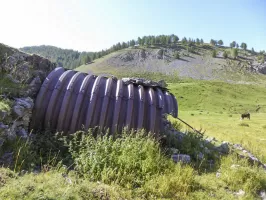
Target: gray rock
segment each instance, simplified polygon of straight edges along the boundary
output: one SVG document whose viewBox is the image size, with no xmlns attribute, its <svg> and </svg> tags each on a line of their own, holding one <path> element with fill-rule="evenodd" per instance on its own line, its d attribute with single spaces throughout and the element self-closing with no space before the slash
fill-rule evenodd
<svg viewBox="0 0 266 200">
<path fill-rule="evenodd" d="M 189 155 L 183 154 L 173 154 L 172 157 L 173 161 L 177 163 L 177 162 L 190 163 L 191 161 L 191 157 Z"/>
<path fill-rule="evenodd" d="M 5 111 L 0 110 L 0 120 L 6 119 L 4 118 L 7 116 L 7 112 Z"/>
<path fill-rule="evenodd" d="M 221 175 L 221 173 L 219 172 L 218 173 L 217 171 L 216 176 L 218 179 Z"/>
<path fill-rule="evenodd" d="M 5 123 L 0 122 L 0 130 L 3 129 L 8 129 L 9 126 L 4 124 Z"/>
<path fill-rule="evenodd" d="M 240 165 L 238 165 L 234 164 L 229 167 L 232 169 L 236 169 L 240 167 Z"/>
<path fill-rule="evenodd" d="M 204 158 L 204 154 L 201 152 L 199 152 L 197 157 L 201 160 Z"/>
<path fill-rule="evenodd" d="M 241 188 L 238 192 L 234 192 L 235 195 L 240 196 L 244 196 L 245 194 L 245 190 L 244 192 Z"/>
<path fill-rule="evenodd" d="M 155 53 L 157 54 L 157 58 L 160 59 L 162 59 L 163 55 L 163 51 L 164 50 L 160 49 Z"/>
<path fill-rule="evenodd" d="M 25 113 L 28 112 L 33 108 L 34 104 L 32 99 L 28 97 L 26 98 L 16 98 L 16 101 L 14 106 L 13 107 L 13 111 L 17 116 L 18 117 L 23 117 L 27 114 Z"/>
<path fill-rule="evenodd" d="M 223 154 L 228 154 L 230 149 L 229 148 L 229 143 L 227 142 L 223 142 L 220 146 L 216 147 L 216 150 Z"/>
<path fill-rule="evenodd" d="M 17 105 L 13 106 L 13 111 L 16 115 L 18 117 L 23 117 L 25 112 L 25 107 L 24 107 L 20 105 Z"/>
<path fill-rule="evenodd" d="M 28 109 L 29 109 L 33 108 L 34 102 L 33 104 L 33 100 L 29 97 L 25 98 L 16 98 L 16 105 L 20 105 Z"/>
<path fill-rule="evenodd" d="M 262 200 L 266 200 L 266 194 L 265 190 L 261 190 L 263 191 L 260 191 L 259 196 L 260 196 Z"/>
<path fill-rule="evenodd" d="M 161 87 L 166 88 L 167 88 L 168 85 L 167 84 L 164 80 L 160 80 L 159 82 L 158 80 L 158 83 Z"/>
<path fill-rule="evenodd" d="M 210 143 L 216 140 L 215 139 L 214 137 L 210 137 L 205 140 L 207 142 L 205 143 Z"/>
<path fill-rule="evenodd" d="M 140 57 L 143 59 L 147 58 L 146 57 L 146 53 L 144 49 L 141 49 L 140 53 Z"/>
<path fill-rule="evenodd" d="M 10 55 L 7 59 L 7 64 L 11 65 L 15 65 L 17 61 L 17 59 L 15 57 L 11 56 Z"/>
<path fill-rule="evenodd" d="M 28 173 L 28 171 L 24 170 L 20 170 L 22 171 L 18 174 L 21 176 L 22 176 Z"/>
<path fill-rule="evenodd" d="M 16 132 L 17 136 L 21 137 L 22 138 L 27 138 L 28 134 L 26 130 L 23 128 L 21 127 L 20 126 Z"/>
<path fill-rule="evenodd" d="M 12 125 L 8 130 L 8 139 L 10 140 L 14 140 L 16 138 L 16 134 L 19 128 L 20 129 L 24 124 L 23 125 L 24 121 L 13 121 Z"/>
<path fill-rule="evenodd" d="M 174 154 L 178 154 L 179 152 L 179 150 L 175 148 L 170 148 L 170 149 L 173 155 Z"/>
</svg>

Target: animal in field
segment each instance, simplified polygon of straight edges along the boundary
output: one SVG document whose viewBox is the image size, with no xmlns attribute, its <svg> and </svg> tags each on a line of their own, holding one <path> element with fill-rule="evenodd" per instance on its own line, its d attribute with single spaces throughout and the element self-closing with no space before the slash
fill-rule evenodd
<svg viewBox="0 0 266 200">
<path fill-rule="evenodd" d="M 243 113 L 245 114 L 241 114 L 241 118 L 243 121 L 244 118 L 248 118 L 250 121 L 250 113 Z"/>
</svg>

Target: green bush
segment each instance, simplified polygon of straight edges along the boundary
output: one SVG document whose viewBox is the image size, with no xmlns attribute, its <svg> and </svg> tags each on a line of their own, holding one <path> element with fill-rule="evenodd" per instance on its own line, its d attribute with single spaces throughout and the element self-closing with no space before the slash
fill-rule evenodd
<svg viewBox="0 0 266 200">
<path fill-rule="evenodd" d="M 153 176 L 164 172 L 164 171 L 173 167 L 173 162 L 165 157 L 161 152 L 159 144 L 151 135 L 145 135 L 144 131 L 136 133 L 124 131 L 121 137 L 116 139 L 112 136 L 105 135 L 103 136 L 98 135 L 95 139 L 91 132 L 87 133 L 83 132 L 77 132 L 69 144 L 69 149 L 74 161 L 77 170 L 91 181 L 102 181 L 109 184 L 114 183 L 130 188 L 135 187 L 139 187 L 144 184 L 144 182 Z"/>
<path fill-rule="evenodd" d="M 236 59 L 238 55 L 238 49 L 234 48 L 231 50 L 231 54 L 234 60 L 235 59 Z"/>
<path fill-rule="evenodd" d="M 225 59 L 229 57 L 228 56 L 227 51 L 224 51 L 223 54 L 223 56 Z"/>
<path fill-rule="evenodd" d="M 217 54 L 216 50 L 213 50 L 212 53 L 212 57 L 215 58 L 216 58 Z"/>
<path fill-rule="evenodd" d="M 177 52 L 174 53 L 174 58 L 177 59 L 181 58 L 180 57 L 179 53 Z"/>
</svg>

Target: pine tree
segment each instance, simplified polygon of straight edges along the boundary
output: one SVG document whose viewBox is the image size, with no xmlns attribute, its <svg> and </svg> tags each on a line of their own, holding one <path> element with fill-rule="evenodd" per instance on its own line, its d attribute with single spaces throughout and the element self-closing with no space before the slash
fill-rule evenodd
<svg viewBox="0 0 266 200">
<path fill-rule="evenodd" d="M 219 40 L 218 43 L 220 46 L 223 45 L 223 41 L 221 40 Z"/>
</svg>

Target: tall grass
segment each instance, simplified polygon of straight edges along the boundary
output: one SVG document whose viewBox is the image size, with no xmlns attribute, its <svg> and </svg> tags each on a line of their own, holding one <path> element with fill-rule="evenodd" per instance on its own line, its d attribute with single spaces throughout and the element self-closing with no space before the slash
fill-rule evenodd
<svg viewBox="0 0 266 200">
<path fill-rule="evenodd" d="M 169 169 L 173 168 L 174 164 L 171 160 L 167 159 L 165 155 L 161 151 L 159 143 L 155 139 L 155 138 L 142 132 L 136 133 L 137 134 L 124 132 L 120 137 L 115 139 L 111 136 L 105 135 L 98 135 L 95 139 L 90 132 L 87 134 L 83 132 L 77 132 L 74 137 L 70 142 L 69 147 L 70 152 L 74 160 L 76 168 L 79 172 L 92 181 L 102 181 L 108 184 L 115 183 L 130 188 L 140 187 L 153 176 L 158 175 Z"/>
<path fill-rule="evenodd" d="M 124 131 L 123 134 L 116 138 L 106 135 L 93 136 L 93 130 L 86 132 L 78 132 L 72 136 L 68 137 L 52 136 L 48 134 L 46 137 L 36 135 L 36 140 L 38 137 L 39 142 L 26 143 L 30 147 L 27 151 L 23 150 L 22 139 L 18 144 L 18 150 L 20 159 L 24 164 L 16 168 L 16 172 L 6 169 L 0 168 L 0 199 L 215 199 L 219 198 L 228 199 L 233 199 L 237 196 L 233 194 L 241 189 L 245 191 L 244 198 L 249 199 L 254 199 L 258 197 L 258 192 L 262 190 L 266 187 L 266 173 L 260 168 L 256 166 L 252 166 L 245 160 L 241 160 L 234 155 L 230 155 L 222 158 L 218 165 L 220 176 L 216 176 L 216 170 L 205 170 L 200 171 L 195 168 L 195 157 L 190 165 L 181 163 L 175 164 L 168 155 L 166 150 L 171 146 L 167 145 L 163 147 L 157 139 L 143 131 L 135 132 Z M 182 154 L 186 150 L 188 154 L 191 148 L 198 145 L 201 149 L 202 139 L 192 134 L 187 135 L 186 143 L 192 144 L 190 147 L 170 145 L 179 149 Z M 44 168 L 38 174 L 29 172 L 24 175 L 18 176 L 19 170 L 27 169 L 27 163 L 41 164 L 41 160 L 43 166 L 49 164 L 51 168 Z M 52 154 L 58 150 L 62 150 L 57 154 Z M 37 161 L 35 155 L 41 155 Z M 70 153 L 63 153 L 64 148 Z M 69 159 L 69 162 L 59 158 Z M 66 166 L 62 165 L 64 163 L 70 163 Z M 45 138 L 48 144 L 44 144 Z M 36 149 L 37 154 L 33 153 Z"/>
</svg>

